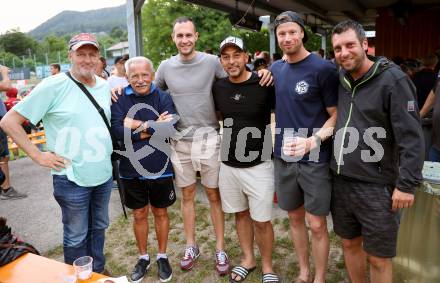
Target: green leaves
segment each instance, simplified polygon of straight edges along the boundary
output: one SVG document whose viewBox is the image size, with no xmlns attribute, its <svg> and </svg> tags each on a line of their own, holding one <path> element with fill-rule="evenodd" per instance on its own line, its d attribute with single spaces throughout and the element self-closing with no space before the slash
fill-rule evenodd
<svg viewBox="0 0 440 283">
<path fill-rule="evenodd" d="M 243 29 L 239 29 L 232 26 L 227 14 L 219 11 L 177 0 L 150 0 L 143 6 L 142 13 L 142 29 L 144 37 L 144 55 L 152 60 L 156 67 L 163 60 L 177 53 L 177 50 L 171 38 L 172 26 L 175 19 L 181 16 L 187 16 L 192 18 L 196 26 L 199 33 L 199 38 L 196 45 L 197 50 L 202 51 L 208 49 L 212 49 L 214 53 L 218 53 L 219 45 L 224 38 L 230 35 L 240 36 L 243 39 L 248 50 L 252 54 L 257 51 L 269 50 L 269 34 L 267 29 L 264 29 L 260 32 L 255 32 Z"/>
<path fill-rule="evenodd" d="M 38 45 L 38 44 L 35 40 L 24 33 L 20 32 L 21 31 L 11 30 L 0 36 L 0 49 L 6 52 L 13 53 L 19 56 L 29 54 L 29 50 L 34 52 Z"/>
</svg>

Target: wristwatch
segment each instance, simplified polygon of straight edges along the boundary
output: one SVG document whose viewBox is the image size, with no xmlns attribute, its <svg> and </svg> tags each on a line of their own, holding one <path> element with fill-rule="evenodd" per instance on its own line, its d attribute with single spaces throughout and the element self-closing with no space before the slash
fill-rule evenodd
<svg viewBox="0 0 440 283">
<path fill-rule="evenodd" d="M 318 146 L 321 144 L 322 140 L 320 136 L 315 133 L 316 134 L 313 134 L 314 139 L 315 137 L 316 143 Z"/>
</svg>

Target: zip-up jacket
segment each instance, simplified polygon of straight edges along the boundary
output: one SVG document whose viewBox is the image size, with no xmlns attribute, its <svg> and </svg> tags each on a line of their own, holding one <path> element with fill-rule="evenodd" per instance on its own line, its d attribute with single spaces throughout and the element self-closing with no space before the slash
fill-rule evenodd
<svg viewBox="0 0 440 283">
<path fill-rule="evenodd" d="M 383 57 L 377 59 L 367 73 L 354 83 L 345 71 L 341 70 L 340 75 L 340 84 L 338 92 L 338 110 L 335 130 L 334 153 L 330 168 L 337 174 L 363 181 L 396 186 L 401 192 L 414 193 L 415 188 L 422 182 L 422 171 L 424 156 L 424 140 L 416 100 L 416 90 L 410 79 L 394 63 Z"/>
</svg>

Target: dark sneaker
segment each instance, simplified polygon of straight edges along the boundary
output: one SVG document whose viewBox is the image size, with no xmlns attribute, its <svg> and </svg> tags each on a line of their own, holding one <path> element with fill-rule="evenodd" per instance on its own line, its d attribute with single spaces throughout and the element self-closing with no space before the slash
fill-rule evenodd
<svg viewBox="0 0 440 283">
<path fill-rule="evenodd" d="M 182 270 L 188 270 L 192 269 L 196 260 L 200 254 L 200 251 L 198 247 L 196 246 L 192 246 L 194 247 L 187 247 L 185 250 L 185 252 L 183 257 L 181 260 L 180 265 Z"/>
<path fill-rule="evenodd" d="M 215 256 L 216 265 L 215 267 L 218 274 L 218 275 L 223 276 L 229 274 L 229 262 L 227 254 L 222 250 L 218 251 L 216 251 Z"/>
<path fill-rule="evenodd" d="M 9 187 L 9 189 L 5 192 L 3 189 L 2 192 L 0 195 L 0 199 L 4 200 L 11 199 L 17 199 L 26 198 L 28 194 L 20 193 L 13 188 L 14 187 Z"/>
<path fill-rule="evenodd" d="M 167 258 L 161 258 L 157 260 L 158 270 L 158 275 L 161 282 L 167 282 L 171 280 L 172 278 L 172 269 Z"/>
<path fill-rule="evenodd" d="M 139 259 L 132 272 L 130 275 L 130 281 L 133 283 L 140 283 L 146 274 L 150 266 L 150 260 L 140 259 Z"/>
</svg>

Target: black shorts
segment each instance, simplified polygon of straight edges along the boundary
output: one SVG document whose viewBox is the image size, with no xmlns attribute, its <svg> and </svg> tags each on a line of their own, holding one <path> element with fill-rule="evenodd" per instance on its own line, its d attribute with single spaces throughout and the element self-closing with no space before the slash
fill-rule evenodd
<svg viewBox="0 0 440 283">
<path fill-rule="evenodd" d="M 176 196 L 172 177 L 142 180 L 136 179 L 121 179 L 122 184 L 124 189 L 125 203 L 126 206 L 131 209 L 139 209 L 144 207 L 149 204 L 154 207 L 159 208 L 165 208 L 170 206 L 176 201 Z"/>
<path fill-rule="evenodd" d="M 7 157 L 9 156 L 8 141 L 6 133 L 0 128 L 0 158 Z M 0 103 L 4 103 L 2 102 L 0 101 Z"/>
<path fill-rule="evenodd" d="M 334 230 L 337 235 L 344 239 L 352 239 L 361 236 L 363 237 L 363 249 L 369 254 L 377 257 L 386 258 L 393 258 L 396 254 L 396 249 L 397 237 L 400 220 L 400 213 L 392 210 L 392 200 L 393 186 L 365 182 L 340 176 L 334 176 L 334 182 L 331 208 Z"/>
<path fill-rule="evenodd" d="M 278 158 L 274 158 L 275 182 L 275 190 L 277 194 L 278 204 L 281 209 L 288 211 L 296 210 L 304 205 L 305 210 L 312 215 L 321 216 L 325 216 L 329 214 L 330 208 L 332 184 L 330 171 L 328 163 L 298 162 L 287 162 Z"/>
</svg>

